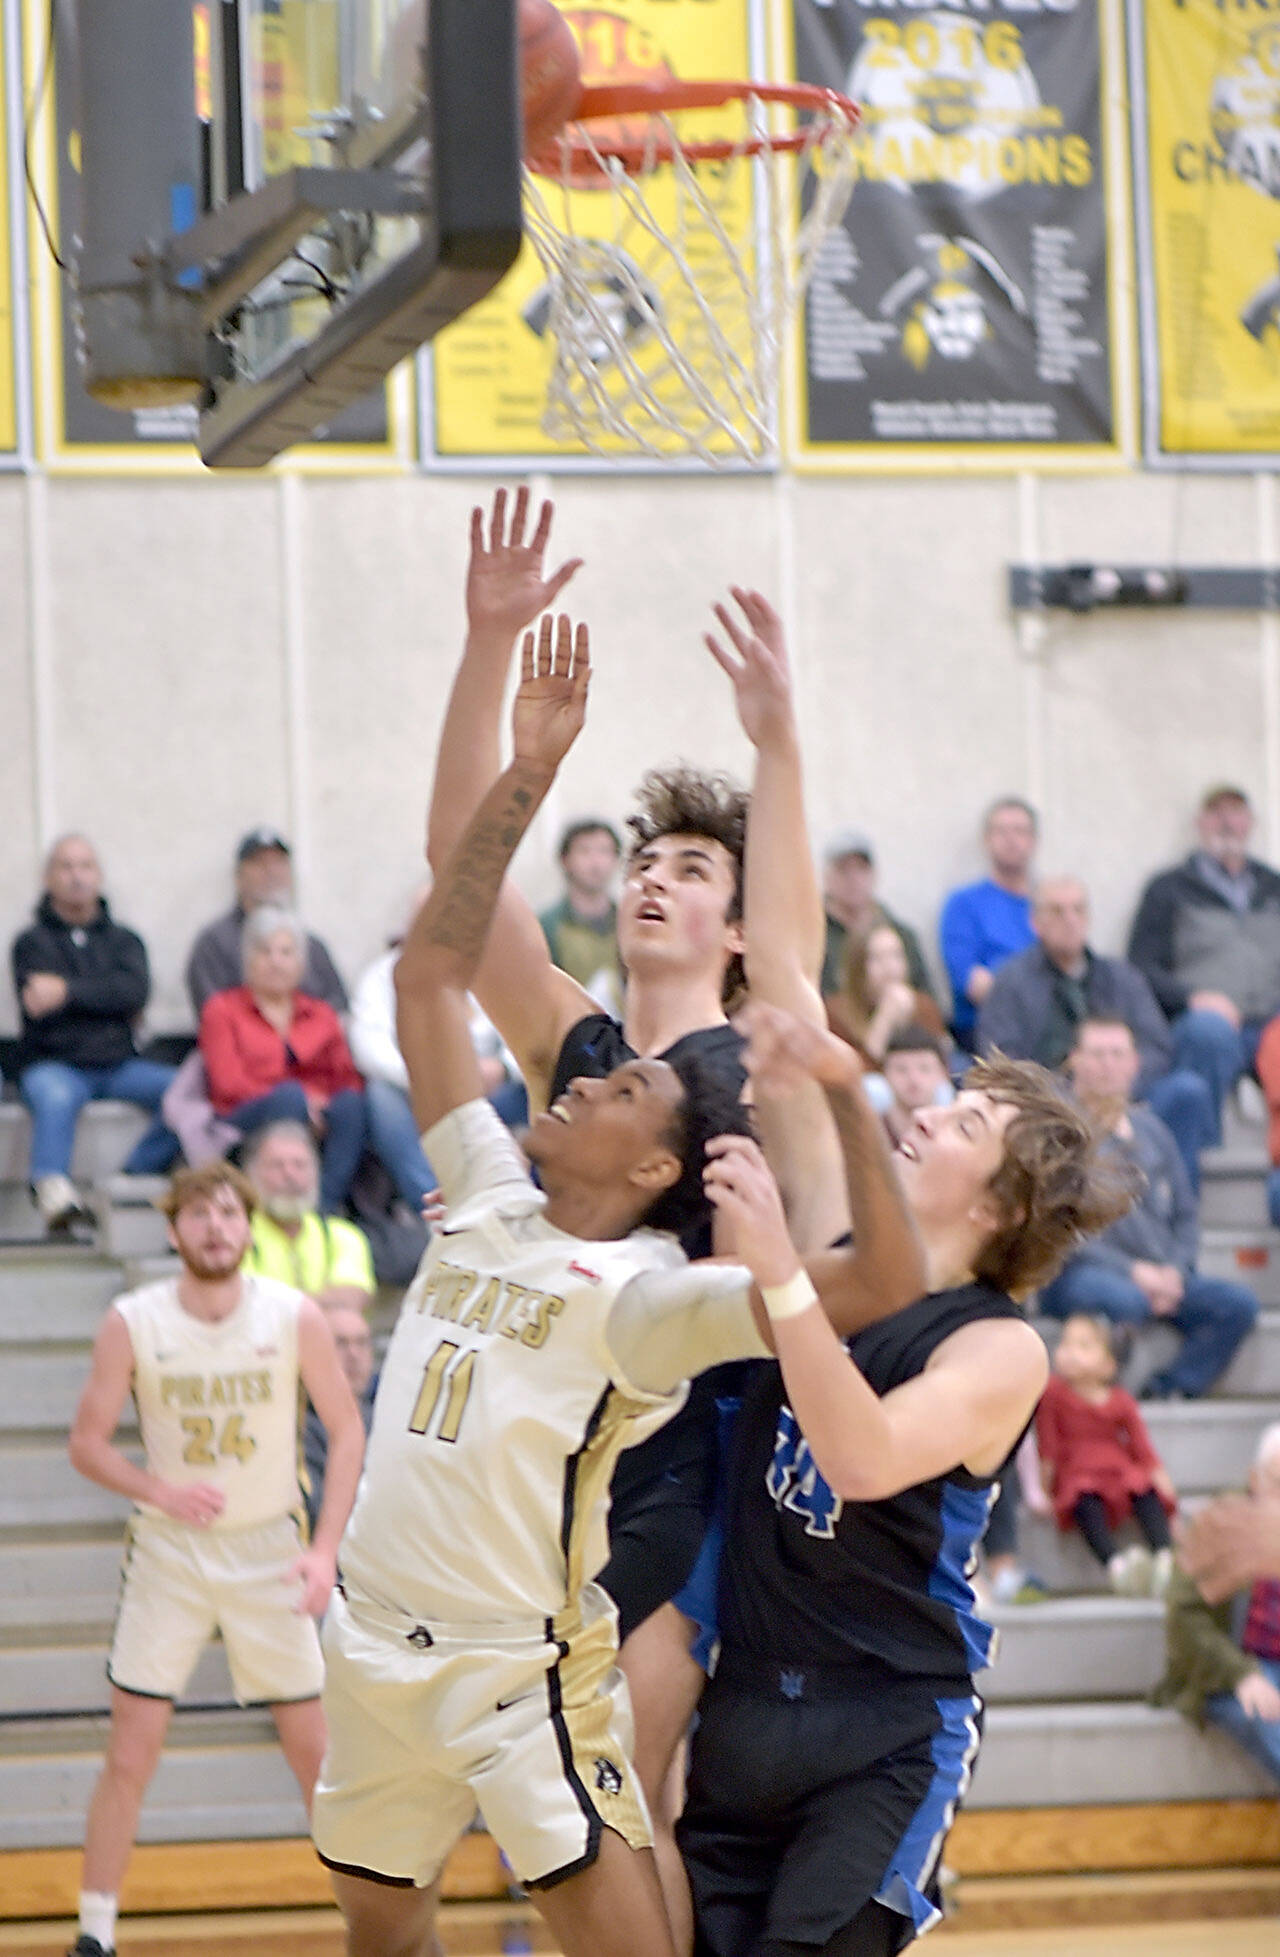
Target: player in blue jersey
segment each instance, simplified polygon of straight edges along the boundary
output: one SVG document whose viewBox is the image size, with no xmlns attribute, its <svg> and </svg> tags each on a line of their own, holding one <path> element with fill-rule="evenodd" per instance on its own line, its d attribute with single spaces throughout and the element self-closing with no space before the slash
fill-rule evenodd
<svg viewBox="0 0 1280 1957">
<path fill-rule="evenodd" d="M 890 1957 L 938 1919 L 937 1874 L 943 1843 L 977 1754 L 982 1708 L 972 1678 L 989 1660 L 993 1632 L 977 1615 L 969 1578 L 1002 1466 L 1030 1419 L 1048 1373 L 1044 1346 L 1013 1300 L 1046 1279 L 1073 1245 L 1121 1212 L 1131 1194 L 1103 1160 L 1087 1119 L 1043 1069 L 998 1058 L 974 1068 L 953 1106 L 920 1110 L 890 1169 L 866 1151 L 862 1174 L 896 1181 L 924 1242 L 926 1295 L 843 1342 L 823 1312 L 791 1246 L 777 1189 L 757 1150 L 726 1137 L 716 1141 L 706 1183 L 765 1299 L 780 1365 L 758 1367 L 738 1418 L 720 1588 L 721 1656 L 700 1706 L 680 1842 L 694 1893 L 697 1957 Z M 798 1021 L 757 1008 L 748 1062 L 757 1090 L 797 1073 L 823 1083 L 844 1140 L 862 1064 L 843 1042 Z"/>
</svg>

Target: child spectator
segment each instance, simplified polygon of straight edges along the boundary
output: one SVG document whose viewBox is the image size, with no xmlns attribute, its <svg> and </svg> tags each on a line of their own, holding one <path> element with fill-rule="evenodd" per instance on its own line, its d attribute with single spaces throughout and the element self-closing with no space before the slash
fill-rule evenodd
<svg viewBox="0 0 1280 1957">
<path fill-rule="evenodd" d="M 895 1147 L 912 1124 L 916 1111 L 924 1107 L 946 1105 L 955 1099 L 955 1089 L 950 1079 L 944 1041 L 923 1027 L 912 1023 L 889 1038 L 882 1066 L 883 1081 L 888 1099 L 880 1111 L 891 1142 Z"/>
<path fill-rule="evenodd" d="M 1105 1317 L 1075 1312 L 1066 1319 L 1054 1357 L 1053 1371 L 1036 1415 L 1036 1437 L 1046 1488 L 1060 1529 L 1077 1528 L 1121 1595 L 1163 1594 L 1169 1583 L 1173 1559 L 1168 1517 L 1175 1512 L 1177 1494 L 1156 1452 L 1135 1400 L 1116 1383 L 1118 1334 Z M 1117 1550 L 1113 1531 L 1131 1511 L 1148 1545 Z"/>
</svg>

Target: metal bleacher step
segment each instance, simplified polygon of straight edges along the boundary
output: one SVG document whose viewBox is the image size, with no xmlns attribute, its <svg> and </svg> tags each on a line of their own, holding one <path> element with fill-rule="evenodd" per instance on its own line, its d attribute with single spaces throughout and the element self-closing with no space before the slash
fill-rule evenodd
<svg viewBox="0 0 1280 1957">
<path fill-rule="evenodd" d="M 999 1635 L 995 1664 L 979 1677 L 979 1691 L 992 1704 L 1145 1699 L 1164 1672 L 1164 1604 L 1157 1600 L 1105 1596 L 1051 1598 L 1040 1602 L 996 1608 L 992 1613 Z"/>
<path fill-rule="evenodd" d="M 94 1182 L 90 1194 L 90 1202 L 97 1220 L 97 1241 L 103 1253 L 121 1260 L 163 1256 L 168 1246 L 167 1221 L 158 1206 L 169 1186 L 169 1177 L 116 1174 Z"/>
<path fill-rule="evenodd" d="M 3 1583 L 0 1587 L 0 1638 L 10 1640 L 109 1623 L 115 1610 L 123 1548 L 118 1528 L 98 1537 L 88 1537 L 81 1531 L 61 1540 L 0 1541 L 0 1566 L 3 1570 Z"/>
<path fill-rule="evenodd" d="M 33 1716 L 106 1714 L 110 1704 L 110 1689 L 105 1670 L 109 1643 L 109 1629 L 103 1624 L 92 1639 L 21 1646 L 0 1644 L 0 1722 Z M 179 1705 L 231 1707 L 235 1700 L 224 1651 L 219 1643 L 205 1648 Z"/>
<path fill-rule="evenodd" d="M 276 1740 L 273 1723 L 268 1713 L 242 1710 L 194 1711 L 176 1711 L 162 1759 L 143 1806 L 138 1839 L 143 1842 L 284 1838 L 306 1835 L 306 1820 L 298 1790 Z M 83 1840 L 84 1818 L 106 1742 L 108 1721 L 103 1716 L 13 1722 L 0 1729 L 0 1850 L 79 1846 Z"/>
<path fill-rule="evenodd" d="M 1208 1398 L 1196 1401 L 1171 1403 L 1159 1402 L 1145 1403 L 1142 1410 L 1155 1446 L 1180 1493 L 1209 1493 L 1245 1483 L 1262 1430 L 1275 1418 L 1275 1408 L 1266 1401 Z"/>
<path fill-rule="evenodd" d="M 1201 1157 L 1201 1185 L 1200 1220 L 1203 1228 L 1267 1228 L 1265 1185 L 1269 1164 L 1264 1141 L 1259 1130 L 1257 1139 L 1233 1139 L 1221 1147 L 1204 1151 Z"/>
<path fill-rule="evenodd" d="M 88 1102 L 78 1117 L 70 1174 L 79 1183 L 89 1184 L 114 1174 L 147 1129 L 151 1117 L 131 1103 L 103 1100 Z M 19 1101 L 0 1101 L 0 1184 L 25 1185 L 28 1178 L 30 1119 L 26 1109 Z"/>
<path fill-rule="evenodd" d="M 1275 1783 L 1234 1743 L 1213 1728 L 1201 1731 L 1173 1711 L 1153 1708 L 1141 1703 L 1108 1701 L 1067 1704 L 993 1705 L 987 1715 L 984 1741 L 966 1802 L 967 1808 L 1067 1807 L 1109 1803 L 1275 1797 Z"/>
<path fill-rule="evenodd" d="M 51 1341 L 59 1343 L 82 1342 L 86 1349 L 95 1336 L 106 1307 L 124 1287 L 121 1269 L 90 1250 L 37 1247 L 0 1249 L 0 1351 L 11 1342 Z"/>
<path fill-rule="evenodd" d="M 128 1500 L 82 1478 L 72 1467 L 66 1453 L 65 1437 L 23 1439 L 0 1434 L 0 1529 L 21 1529 L 29 1538 L 53 1526 L 95 1530 L 106 1521 L 122 1524 L 131 1509 Z M 137 1449 L 125 1448 L 136 1459 Z"/>
<path fill-rule="evenodd" d="M 1247 1284 L 1254 1292 L 1263 1308 L 1280 1308 L 1280 1232 L 1268 1226 L 1203 1228 L 1201 1235 L 1198 1268 L 1203 1275 L 1231 1279 Z"/>
</svg>

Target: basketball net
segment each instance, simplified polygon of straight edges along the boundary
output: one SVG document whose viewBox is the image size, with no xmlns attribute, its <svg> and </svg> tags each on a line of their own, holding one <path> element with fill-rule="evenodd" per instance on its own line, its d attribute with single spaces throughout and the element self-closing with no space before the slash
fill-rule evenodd
<svg viewBox="0 0 1280 1957">
<path fill-rule="evenodd" d="M 578 121 L 559 145 L 559 163 L 542 159 L 524 175 L 526 229 L 544 270 L 546 285 L 524 317 L 552 339 L 553 356 L 543 428 L 549 436 L 604 454 L 635 453 L 667 460 L 690 455 L 711 466 L 768 461 L 775 455 L 780 362 L 787 324 L 811 277 L 822 242 L 845 212 L 856 172 L 854 106 L 830 95 L 807 123 L 782 139 L 770 128 L 770 105 L 746 88 L 716 115 L 716 141 L 699 143 L 681 135 L 676 113 L 647 110 L 604 125 Z"/>
</svg>

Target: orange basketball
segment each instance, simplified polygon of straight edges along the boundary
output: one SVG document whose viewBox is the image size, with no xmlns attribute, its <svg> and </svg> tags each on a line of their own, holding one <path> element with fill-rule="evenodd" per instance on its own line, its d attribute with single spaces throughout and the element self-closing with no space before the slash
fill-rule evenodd
<svg viewBox="0 0 1280 1957">
<path fill-rule="evenodd" d="M 520 0 L 519 21 L 525 156 L 533 158 L 546 149 L 576 110 L 582 87 L 577 46 L 568 24 L 550 0 Z"/>
</svg>

